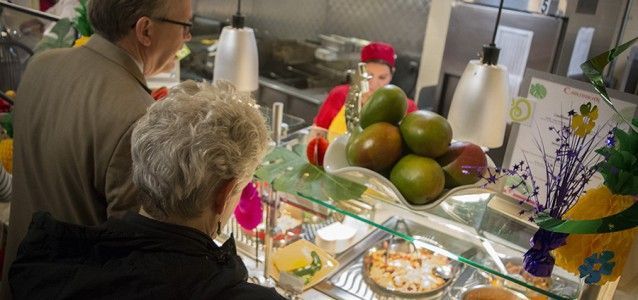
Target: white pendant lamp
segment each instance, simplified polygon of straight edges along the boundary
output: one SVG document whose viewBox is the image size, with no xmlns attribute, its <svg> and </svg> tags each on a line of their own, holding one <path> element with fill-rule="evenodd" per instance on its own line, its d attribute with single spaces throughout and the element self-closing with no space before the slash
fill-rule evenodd
<svg viewBox="0 0 638 300">
<path fill-rule="evenodd" d="M 509 94 L 507 72 L 505 67 L 497 64 L 500 50 L 494 43 L 503 5 L 503 0 L 501 0 L 491 44 L 483 46 L 483 56 L 481 60 L 471 60 L 462 75 L 454 94 L 448 115 L 448 120 L 451 125 L 455 140 L 468 141 L 487 148 L 497 148 L 502 145 L 506 126 L 506 110 Z"/>
<path fill-rule="evenodd" d="M 241 4 L 241 0 L 238 0 L 238 7 L 237 12 L 232 18 L 232 25 L 224 27 L 217 45 L 217 52 L 214 63 L 213 82 L 223 80 L 231 82 L 239 91 L 250 92 L 257 90 L 259 85 L 258 80 L 258 55 L 255 37 L 253 29 L 244 26 L 244 16 L 240 14 Z"/>
</svg>

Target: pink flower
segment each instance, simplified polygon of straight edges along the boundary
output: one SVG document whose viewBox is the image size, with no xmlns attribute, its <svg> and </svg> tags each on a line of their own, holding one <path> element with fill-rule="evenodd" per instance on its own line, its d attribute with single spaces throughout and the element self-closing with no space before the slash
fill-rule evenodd
<svg viewBox="0 0 638 300">
<path fill-rule="evenodd" d="M 263 209 L 260 196 L 253 182 L 249 182 L 243 190 L 240 198 L 240 202 L 235 209 L 234 214 L 237 221 L 245 230 L 251 230 L 258 226 L 263 221 Z"/>
</svg>

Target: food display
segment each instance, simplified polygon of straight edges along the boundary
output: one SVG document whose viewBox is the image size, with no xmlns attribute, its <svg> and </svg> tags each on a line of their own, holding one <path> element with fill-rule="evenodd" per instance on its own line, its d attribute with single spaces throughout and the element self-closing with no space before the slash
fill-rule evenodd
<svg viewBox="0 0 638 300">
<path fill-rule="evenodd" d="M 443 171 L 439 164 L 433 159 L 412 154 L 408 154 L 399 161 L 392 170 L 390 176 L 390 180 L 407 200 L 413 204 L 426 204 L 437 198 L 443 190 L 445 185 L 445 176 Z"/>
<path fill-rule="evenodd" d="M 435 273 L 434 269 L 439 266 L 444 265 L 448 263 L 446 258 L 434 255 L 429 251 L 424 249 L 420 249 L 412 253 L 408 253 L 393 251 L 388 251 L 381 249 L 369 253 L 370 261 L 370 277 L 374 282 L 388 290 L 396 291 L 404 293 L 417 293 L 428 292 L 439 288 L 446 284 L 446 280 Z"/>
<path fill-rule="evenodd" d="M 321 248 L 332 254 L 342 252 L 350 246 L 357 232 L 356 228 L 343 224 L 340 222 L 336 222 L 317 230 L 315 241 Z"/>
<path fill-rule="evenodd" d="M 379 247 L 370 249 L 364 257 L 365 278 L 370 285 L 376 286 L 378 291 L 391 295 L 411 297 L 436 294 L 442 291 L 451 281 L 452 274 L 443 272 L 446 268 L 451 270 L 451 261 L 446 257 L 435 254 L 431 251 L 423 248 L 416 248 L 401 240 L 396 245 L 391 240 L 387 240 Z"/>
<path fill-rule="evenodd" d="M 406 96 L 402 89 L 397 86 L 389 84 L 381 88 L 382 92 L 374 93 L 366 105 L 361 108 L 360 126 L 364 129 L 375 123 L 384 122 L 394 125 L 398 125 L 405 115 L 408 106 L 407 105 Z"/>
<path fill-rule="evenodd" d="M 447 152 L 441 156 L 437 158 L 437 161 L 443 169 L 445 176 L 445 188 L 453 188 L 459 186 L 473 184 L 477 182 L 477 177 L 475 171 L 487 167 L 487 160 L 482 148 L 469 142 L 459 141 L 457 142 L 453 142 L 449 147 Z"/>
<path fill-rule="evenodd" d="M 491 300 L 495 299 L 504 300 L 527 300 L 527 298 L 521 294 L 508 289 L 502 287 L 490 286 L 477 286 L 467 290 L 460 295 L 459 300 Z"/>
<path fill-rule="evenodd" d="M 290 241 L 293 241 L 299 238 L 302 233 L 302 221 L 286 213 L 282 213 L 277 219 L 277 225 L 273 239 L 280 242 L 287 243 Z M 265 222 L 263 222 L 256 227 L 256 231 L 251 229 L 250 231 L 242 229 L 246 235 L 254 237 L 255 233 L 259 239 L 263 241 L 265 237 Z"/>
<path fill-rule="evenodd" d="M 476 183 L 487 166 L 487 158 L 480 146 L 464 141 L 452 142 L 453 134 L 450 124 L 445 118 L 433 112 L 421 110 L 406 114 L 407 98 L 401 89 L 391 84 L 375 91 L 361 111 L 361 129 L 350 133 L 345 148 L 344 156 L 350 166 L 364 168 L 375 172 L 389 181 L 410 205 L 426 205 L 436 201 L 445 190 Z"/>
<path fill-rule="evenodd" d="M 306 240 L 301 239 L 287 246 L 277 249 L 272 258 L 269 274 L 277 281 L 284 274 L 290 275 L 303 282 L 303 289 L 307 289 L 318 283 L 329 275 L 338 268 L 339 262 L 314 244 Z"/>
<path fill-rule="evenodd" d="M 316 251 L 312 251 L 305 247 L 303 247 L 298 250 L 291 248 L 282 248 L 278 254 L 273 258 L 275 266 L 280 272 L 289 272 L 298 277 L 302 278 L 307 284 L 319 269 L 320 270 L 322 266 L 322 262 Z"/>
<path fill-rule="evenodd" d="M 351 137 L 346 148 L 346 153 L 349 163 L 356 166 L 363 167 L 381 173 L 391 168 L 401 156 L 402 150 L 402 142 L 400 133 L 397 127 L 388 123 L 383 122 L 370 125 L 360 133 Z"/>
</svg>

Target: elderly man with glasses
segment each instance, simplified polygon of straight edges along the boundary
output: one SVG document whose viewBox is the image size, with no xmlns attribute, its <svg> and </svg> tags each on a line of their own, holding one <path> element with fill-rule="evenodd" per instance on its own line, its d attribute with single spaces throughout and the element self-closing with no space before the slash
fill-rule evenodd
<svg viewBox="0 0 638 300">
<path fill-rule="evenodd" d="M 14 193 L 3 274 L 3 295 L 7 296 L 6 274 L 16 254 L 18 245 L 26 233 L 33 213 L 39 210 L 45 211 L 61 221 L 85 225 L 99 225 L 110 217 L 123 215 L 126 211 L 139 209 L 138 193 L 131 180 L 130 136 L 135 123 L 153 102 L 144 79 L 174 65 L 176 53 L 190 37 L 191 0 L 96 0 L 89 3 L 89 19 L 96 33 L 86 45 L 76 48 L 51 50 L 34 57 L 27 67 L 18 90 L 14 114 L 15 139 L 13 189 Z"/>
</svg>

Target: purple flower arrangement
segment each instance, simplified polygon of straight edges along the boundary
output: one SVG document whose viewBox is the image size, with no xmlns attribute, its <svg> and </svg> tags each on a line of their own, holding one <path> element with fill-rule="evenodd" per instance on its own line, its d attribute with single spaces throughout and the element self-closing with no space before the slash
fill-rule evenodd
<svg viewBox="0 0 638 300">
<path fill-rule="evenodd" d="M 532 223 L 539 214 L 546 214 L 554 218 L 561 219 L 566 212 L 573 206 L 582 194 L 591 177 L 597 172 L 597 167 L 604 157 L 595 152 L 597 145 L 603 142 L 609 147 L 614 147 L 614 140 L 613 131 L 609 131 L 604 138 L 599 136 L 605 126 L 600 126 L 595 130 L 598 113 L 598 108 L 588 103 L 580 106 L 579 112 L 572 110 L 560 118 L 560 124 L 547 128 L 555 137 L 553 141 L 556 150 L 550 153 L 543 142 L 535 141 L 544 161 L 546 181 L 542 190 L 527 161 L 521 161 L 510 168 L 499 168 L 480 171 L 480 176 L 486 181 L 485 186 L 495 184 L 503 177 L 514 177 L 516 182 L 507 187 L 513 190 L 523 191 L 525 199 L 519 202 L 522 206 L 526 203 L 531 204 L 532 216 L 528 218 Z M 564 244 L 568 234 L 548 231 L 540 228 L 530 240 L 530 249 L 524 254 L 524 266 L 526 271 L 535 276 L 542 277 L 547 277 L 551 275 L 555 262 L 550 252 Z M 519 214 L 524 215 L 529 209 L 522 208 Z M 539 200 L 541 194 L 544 194 L 545 204 Z"/>
</svg>

